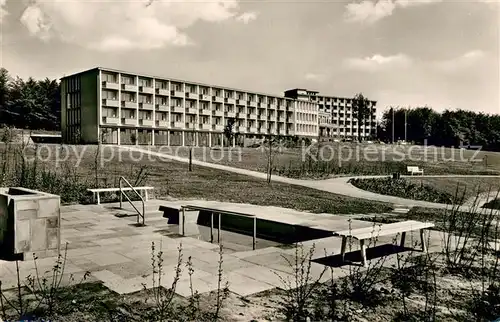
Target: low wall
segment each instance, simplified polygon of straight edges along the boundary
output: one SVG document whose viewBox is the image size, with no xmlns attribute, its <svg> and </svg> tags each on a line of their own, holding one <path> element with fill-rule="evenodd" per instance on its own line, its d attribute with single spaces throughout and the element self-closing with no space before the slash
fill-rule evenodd
<svg viewBox="0 0 500 322">
<path fill-rule="evenodd" d="M 42 192 L 21 188 L 0 188 L 0 258 L 5 259 L 20 259 L 31 258 L 34 252 L 38 257 L 52 256 L 57 254 L 60 249 L 60 196 L 48 194 Z"/>
</svg>

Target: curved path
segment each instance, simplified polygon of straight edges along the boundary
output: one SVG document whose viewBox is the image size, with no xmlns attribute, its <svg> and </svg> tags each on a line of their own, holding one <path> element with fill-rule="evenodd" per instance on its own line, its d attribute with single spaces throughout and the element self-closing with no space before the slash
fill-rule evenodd
<svg viewBox="0 0 500 322">
<path fill-rule="evenodd" d="M 423 201 L 407 199 L 393 196 L 378 194 L 357 188 L 347 182 L 353 178 L 380 178 L 387 177 L 387 175 L 381 176 L 361 176 L 343 177 L 321 180 L 306 180 L 296 179 L 273 175 L 272 181 L 302 186 L 336 194 L 362 199 L 390 203 L 402 207 L 421 207 L 437 209 L 450 209 L 453 207 L 448 204 L 435 203 Z M 266 180 L 268 174 L 260 172 L 201 161 L 193 159 L 192 164 L 254 177 Z M 152 151 L 138 147 L 124 146 L 113 146 L 125 151 L 133 151 L 145 153 L 160 159 L 171 160 L 187 163 L 188 159 L 167 154 Z M 464 212 L 473 211 L 479 213 L 489 214 L 493 210 L 467 206 L 461 206 L 456 209 Z M 457 175 L 429 175 L 420 177 L 485 177 L 500 178 L 500 176 L 492 175 L 475 176 Z M 493 211 L 493 213 L 500 215 L 500 211 Z M 405 178 L 410 176 L 401 176 Z"/>
</svg>

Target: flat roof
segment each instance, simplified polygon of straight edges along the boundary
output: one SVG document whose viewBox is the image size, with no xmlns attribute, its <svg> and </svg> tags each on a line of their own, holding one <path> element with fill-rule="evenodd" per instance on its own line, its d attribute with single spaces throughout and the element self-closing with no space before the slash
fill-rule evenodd
<svg viewBox="0 0 500 322">
<path fill-rule="evenodd" d="M 352 100 L 353 98 L 354 97 L 337 96 L 320 94 L 319 95 L 315 95 L 314 97 L 323 98 L 328 98 L 343 99 L 347 99 Z M 315 93 L 320 93 L 320 92 L 312 90 L 310 90 L 302 88 L 293 88 L 295 89 L 290 89 L 285 91 L 285 93 L 289 92 L 302 90 L 303 91 Z M 370 102 L 374 103 L 378 102 L 374 100 L 369 100 Z"/>
<path fill-rule="evenodd" d="M 315 93 L 319 93 L 319 91 L 310 90 L 303 88 L 295 88 L 287 90 L 284 92 L 299 91 L 303 91 Z"/>
<path fill-rule="evenodd" d="M 137 73 L 129 71 L 115 69 L 102 67 L 97 67 L 62 77 L 61 80 L 67 78 L 99 70 L 103 71 L 119 73 L 137 76 L 147 78 L 159 79 L 163 80 L 167 80 L 175 82 L 189 83 L 195 85 L 225 89 L 229 90 L 249 93 L 277 98 L 293 101 L 297 99 L 290 98 L 283 96 L 266 93 L 254 91 L 235 88 L 230 87 L 211 84 L 204 83 L 193 81 L 177 79 L 163 76 L 151 75 L 147 74 Z M 311 102 L 308 100 L 302 100 L 298 100 L 302 102 L 307 102 L 317 104 L 316 102 Z"/>
</svg>

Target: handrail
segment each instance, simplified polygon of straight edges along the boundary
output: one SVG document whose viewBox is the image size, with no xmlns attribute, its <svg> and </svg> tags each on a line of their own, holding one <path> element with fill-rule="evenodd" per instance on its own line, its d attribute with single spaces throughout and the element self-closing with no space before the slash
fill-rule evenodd
<svg viewBox="0 0 500 322">
<path fill-rule="evenodd" d="M 143 198 L 131 184 L 122 176 L 121 176 L 119 180 L 120 196 L 120 208 L 122 208 L 122 197 L 124 194 L 128 201 L 136 211 L 138 213 L 137 218 L 137 222 L 139 225 L 139 217 L 142 217 L 142 225 L 146 224 L 145 223 L 145 203 Z M 140 199 L 142 203 L 142 213 L 138 210 L 130 199 L 127 195 L 123 193 L 122 189 L 122 181 L 124 181 Z"/>
</svg>

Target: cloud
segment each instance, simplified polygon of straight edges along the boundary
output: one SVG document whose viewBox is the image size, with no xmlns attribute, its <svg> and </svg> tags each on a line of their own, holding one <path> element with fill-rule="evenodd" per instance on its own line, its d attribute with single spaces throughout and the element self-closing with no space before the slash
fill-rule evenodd
<svg viewBox="0 0 500 322">
<path fill-rule="evenodd" d="M 478 50 L 474 50 L 467 52 L 460 56 L 447 60 L 437 61 L 432 64 L 438 70 L 446 72 L 453 72 L 465 69 L 471 67 L 475 65 L 485 57 L 485 52 Z"/>
<path fill-rule="evenodd" d="M 200 1 L 186 0 L 138 0 L 134 1 L 120 0 L 96 1 L 64 0 L 34 0 L 23 12 L 20 20 L 32 35 L 46 41 L 56 38 L 68 43 L 77 44 L 95 50 L 118 50 L 139 49 L 144 50 L 160 48 L 167 46 L 185 46 L 193 43 L 185 32 L 187 28 L 198 22 L 204 22 L 215 23 L 235 19 L 246 23 L 254 18 L 253 13 L 238 13 L 238 0 L 204 0 Z"/>
<path fill-rule="evenodd" d="M 412 65 L 413 61 L 409 56 L 402 54 L 392 55 L 388 56 L 384 56 L 377 54 L 370 57 L 360 58 L 350 58 L 345 60 L 345 64 L 348 68 L 356 70 L 374 72 L 382 70 L 389 68 L 397 68 L 408 67 Z"/>
<path fill-rule="evenodd" d="M 250 22 L 254 20 L 256 20 L 258 14 L 255 12 L 247 12 L 242 14 L 237 17 L 236 18 L 237 21 L 240 21 L 244 23 L 244 24 L 248 24 Z"/>
<path fill-rule="evenodd" d="M 440 2 L 443 0 L 365 0 L 358 2 L 350 3 L 346 5 L 345 19 L 350 22 L 360 22 L 373 23 L 387 17 L 392 15 L 396 8 L 404 8 Z"/>
<path fill-rule="evenodd" d="M 305 79 L 309 81 L 315 81 L 320 82 L 324 80 L 325 79 L 325 75 L 316 73 L 306 73 L 304 76 Z"/>
<path fill-rule="evenodd" d="M 31 35 L 36 35 L 41 39 L 45 41 L 50 39 L 50 29 L 51 27 L 49 21 L 45 18 L 44 14 L 40 8 L 35 6 L 31 6 L 26 8 L 22 15 L 20 19 L 21 23 L 27 28 Z"/>
<path fill-rule="evenodd" d="M 3 22 L 4 18 L 8 15 L 8 11 L 6 9 L 6 1 L 8 0 L 0 0 L 0 25 Z"/>
</svg>

